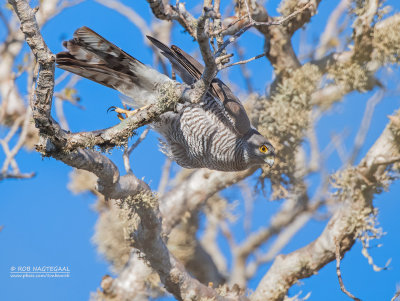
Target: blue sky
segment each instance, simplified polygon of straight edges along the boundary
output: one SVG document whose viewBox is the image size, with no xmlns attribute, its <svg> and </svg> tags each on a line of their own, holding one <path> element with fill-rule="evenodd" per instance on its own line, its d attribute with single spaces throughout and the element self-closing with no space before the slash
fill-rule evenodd
<svg viewBox="0 0 400 301">
<path fill-rule="evenodd" d="M 91 208 L 95 200 L 90 194 L 74 195 L 66 188 L 71 168 L 53 159 L 43 158 L 38 153 L 22 151 L 16 156 L 22 172 L 38 172 L 35 178 L 28 180 L 9 180 L 0 182 L 0 224 L 5 227 L 0 233 L 0 282 L 2 286 L 0 300 L 87 300 L 90 293 L 97 289 L 103 275 L 109 272 L 108 265 L 97 252 L 91 241 L 97 216 Z M 376 273 L 361 254 L 360 242 L 355 245 L 342 262 L 342 273 L 345 284 L 352 293 L 363 300 L 390 300 L 394 293 L 396 284 L 400 284 L 400 242 L 398 213 L 400 209 L 400 183 L 394 183 L 389 191 L 377 196 L 374 203 L 379 210 L 379 221 L 387 235 L 375 243 L 383 245 L 379 248 L 373 248 L 371 252 L 377 264 L 382 266 L 392 257 L 390 269 Z M 151 50 L 143 45 L 143 35 L 130 22 L 116 13 L 92 1 L 86 1 L 78 6 L 67 9 L 43 28 L 43 35 L 50 49 L 55 53 L 62 50 L 61 41 L 72 37 L 73 30 L 84 25 L 90 27 L 145 63 L 152 64 Z M 118 122 L 114 115 L 106 113 L 107 107 L 120 104 L 117 92 L 86 80 L 81 80 L 77 86 L 85 111 L 67 103 L 63 106 L 72 131 L 97 129 L 113 125 Z M 339 133 L 346 128 L 345 146 L 350 150 L 362 118 L 366 101 L 372 94 L 351 93 L 343 102 L 335 105 L 318 124 L 317 129 L 321 150 L 328 144 L 332 133 Z M 290 294 L 312 292 L 309 300 L 349 300 L 340 290 L 336 275 L 335 264 L 331 263 L 319 271 L 318 275 L 301 281 L 290 290 Z M 138 177 L 144 177 L 153 189 L 157 188 L 159 180 L 159 171 L 164 162 L 164 157 L 158 150 L 157 134 L 152 133 L 134 152 L 131 161 L 133 169 Z M 388 121 L 387 116 L 400 107 L 399 93 L 392 93 L 377 105 L 365 145 L 358 160 L 362 157 L 380 134 Z M 64 279 L 11 279 L 9 274 L 11 266 L 35 266 L 51 265 L 69 266 L 72 277 Z M 287 253 L 305 245 L 317 237 L 325 226 L 326 221 L 311 220 L 293 239 L 283 252 Z M 314 45 L 326 22 L 328 15 L 339 1 L 322 1 L 318 13 L 307 28 L 307 43 Z M 252 74 L 253 84 L 257 92 L 262 93 L 272 80 L 272 68 L 267 60 L 261 59 L 248 64 Z M 270 202 L 261 195 L 255 202 L 254 229 L 265 225 L 271 215 L 278 210 L 280 202 Z M 240 39 L 241 45 L 255 45 L 249 48 L 244 56 L 249 57 L 261 53 L 262 38 L 254 32 L 248 32 Z M 179 28 L 175 28 L 172 42 L 191 52 L 196 47 L 191 38 Z M 148 21 L 150 12 L 146 1 L 124 1 Z M 395 90 L 398 85 L 399 69 L 394 69 L 392 75 L 384 77 L 388 88 Z M 236 85 L 244 89 L 243 79 L 239 75 L 240 67 L 234 67 L 230 79 Z M 250 283 L 250 289 L 254 289 L 270 265 L 264 265 Z M 122 170 L 122 152 L 116 148 L 110 156 Z M 341 164 L 335 153 L 329 160 L 328 168 L 331 173 Z M 241 198 L 238 188 L 224 193 L 232 201 Z M 270 0 L 266 5 L 273 15 L 279 2 Z M 246 236 L 237 224 L 233 226 L 240 240 Z M 400 11 L 400 2 L 391 0 L 386 3 L 395 7 L 395 11 Z M 296 33 L 293 43 L 298 52 L 300 33 Z M 220 239 L 222 249 L 227 250 L 226 242 Z M 0 38 L 6 33 L 1 26 Z M 0 134 L 4 137 L 5 130 L 0 128 Z M 0 151 L 0 163 L 5 156 Z M 310 176 L 310 186 L 316 180 Z M 238 214 L 244 206 L 238 205 Z"/>
</svg>

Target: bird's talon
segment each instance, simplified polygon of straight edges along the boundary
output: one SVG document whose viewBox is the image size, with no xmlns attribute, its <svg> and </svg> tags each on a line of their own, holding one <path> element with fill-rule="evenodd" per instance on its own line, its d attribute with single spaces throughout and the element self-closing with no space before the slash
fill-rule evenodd
<svg viewBox="0 0 400 301">
<path fill-rule="evenodd" d="M 109 113 L 111 111 L 115 111 L 116 107 L 114 106 L 112 106 L 107 109 L 107 113 Z"/>
<path fill-rule="evenodd" d="M 107 112 L 113 111 L 111 112 L 116 112 L 117 114 L 118 119 L 122 121 L 123 120 L 128 117 L 135 114 L 136 113 L 135 109 L 133 112 L 131 109 L 124 109 L 114 106 L 108 107 Z M 125 118 L 124 116 L 125 114 Z"/>
</svg>

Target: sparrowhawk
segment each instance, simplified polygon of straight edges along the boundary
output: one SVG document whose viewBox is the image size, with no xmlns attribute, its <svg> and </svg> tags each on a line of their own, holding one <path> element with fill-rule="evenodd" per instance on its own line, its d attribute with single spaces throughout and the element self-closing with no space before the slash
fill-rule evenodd
<svg viewBox="0 0 400 301">
<path fill-rule="evenodd" d="M 275 155 L 273 146 L 252 126 L 244 108 L 240 101 L 226 85 L 218 79 L 214 79 L 207 93 L 200 103 L 188 103 L 178 104 L 174 111 L 169 111 L 161 115 L 159 119 L 152 124 L 153 129 L 163 136 L 162 151 L 181 166 L 187 168 L 205 168 L 224 171 L 235 171 L 244 170 L 256 165 L 264 164 L 273 165 Z M 87 27 L 81 27 L 74 32 L 73 39 L 62 43 L 68 50 L 57 54 L 56 59 L 59 68 L 69 71 L 116 90 L 133 100 L 134 107 L 139 107 L 154 103 L 159 99 L 158 90 L 160 86 L 173 81 L 169 77 L 142 63 L 102 37 Z M 191 56 L 176 46 L 169 47 L 152 37 L 148 37 L 151 41 L 171 63 L 173 68 L 187 85 L 191 85 L 201 77 L 204 67 Z M 121 109 L 117 112 L 127 112 Z"/>
</svg>

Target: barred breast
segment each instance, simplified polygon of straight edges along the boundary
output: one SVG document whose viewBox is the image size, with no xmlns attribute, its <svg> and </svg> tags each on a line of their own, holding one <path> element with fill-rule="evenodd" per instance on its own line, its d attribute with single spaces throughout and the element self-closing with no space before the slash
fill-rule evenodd
<svg viewBox="0 0 400 301">
<path fill-rule="evenodd" d="M 167 143 L 163 145 L 163 151 L 180 165 L 187 168 L 199 168 L 204 167 L 222 170 L 241 170 L 244 163 L 243 156 L 243 141 L 236 134 L 233 128 L 231 127 L 223 109 L 217 101 L 210 97 L 205 99 L 204 103 L 196 104 L 185 104 L 180 111 L 174 115 L 168 114 L 164 117 L 160 125 L 157 129 L 165 138 Z"/>
</svg>

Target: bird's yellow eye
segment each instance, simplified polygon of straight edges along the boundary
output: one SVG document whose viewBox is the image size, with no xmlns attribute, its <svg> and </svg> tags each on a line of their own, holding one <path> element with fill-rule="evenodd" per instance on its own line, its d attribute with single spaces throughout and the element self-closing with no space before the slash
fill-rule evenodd
<svg viewBox="0 0 400 301">
<path fill-rule="evenodd" d="M 263 145 L 259 147 L 259 150 L 263 153 L 269 152 L 268 151 L 268 147 L 265 145 Z"/>
</svg>

